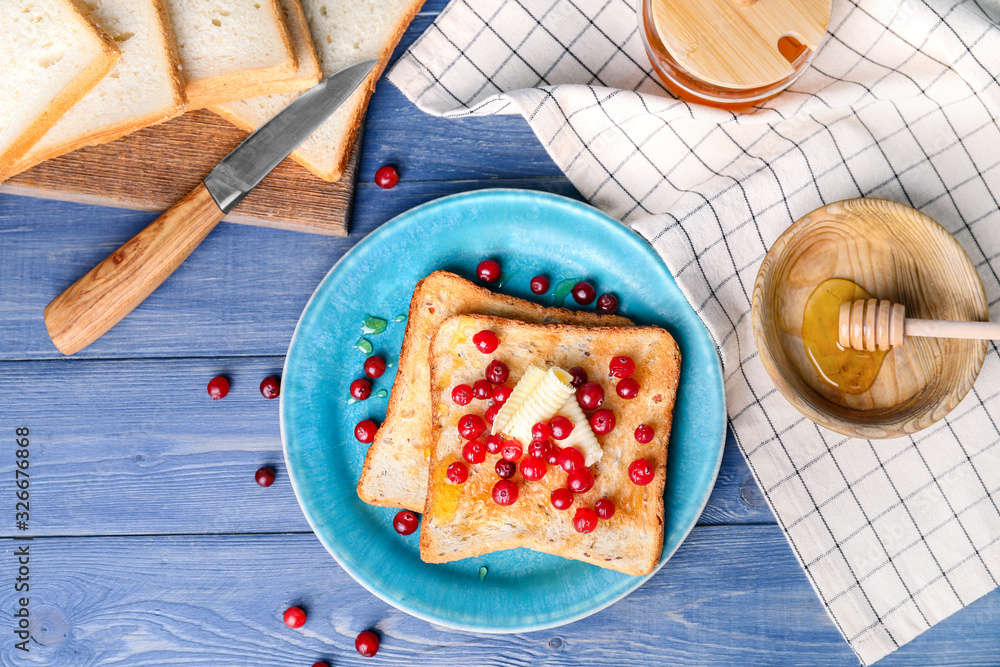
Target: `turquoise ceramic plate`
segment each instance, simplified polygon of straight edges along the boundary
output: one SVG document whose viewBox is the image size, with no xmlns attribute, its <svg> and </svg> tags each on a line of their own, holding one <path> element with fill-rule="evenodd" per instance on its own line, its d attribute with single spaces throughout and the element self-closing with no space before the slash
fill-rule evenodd
<svg viewBox="0 0 1000 667">
<path fill-rule="evenodd" d="M 281 429 L 290 479 L 306 516 L 320 540 L 348 573 L 377 596 L 409 614 L 443 625 L 482 632 L 518 632 L 562 625 L 593 613 L 624 597 L 646 579 L 519 548 L 446 564 L 424 564 L 418 556 L 418 533 L 403 538 L 392 529 L 393 509 L 373 507 L 360 500 L 355 492 L 367 448 L 353 438 L 353 426 L 364 418 L 383 419 L 390 387 L 396 366 L 374 383 L 375 395 L 364 402 L 347 403 L 349 382 L 360 376 L 366 353 L 355 346 L 363 337 L 391 361 L 399 352 L 409 301 L 416 282 L 436 269 L 446 269 L 473 279 L 477 263 L 488 256 L 500 260 L 504 273 L 500 291 L 551 304 L 554 296 L 535 297 L 528 288 L 531 276 L 547 273 L 554 289 L 561 280 L 585 278 L 620 297 L 622 313 L 638 323 L 663 326 L 677 339 L 684 359 L 669 448 L 665 498 L 667 522 L 661 566 L 676 550 L 697 521 L 717 477 L 723 449 L 726 421 L 720 363 L 709 334 L 680 292 L 661 260 L 641 237 L 595 209 L 567 198 L 532 191 L 490 190 L 447 197 L 410 210 L 377 229 L 343 257 L 320 284 L 300 318 L 286 358 L 281 393 Z M 383 333 L 364 334 L 364 319 L 371 314 L 388 322 Z"/>
</svg>

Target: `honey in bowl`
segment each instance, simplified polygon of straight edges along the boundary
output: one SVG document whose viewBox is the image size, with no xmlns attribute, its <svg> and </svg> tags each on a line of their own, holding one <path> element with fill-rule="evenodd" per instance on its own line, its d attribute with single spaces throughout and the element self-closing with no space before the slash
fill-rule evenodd
<svg viewBox="0 0 1000 667">
<path fill-rule="evenodd" d="M 839 310 L 843 303 L 873 298 L 868 292 L 852 281 L 837 278 L 827 280 L 817 286 L 806 302 L 803 314 L 801 336 L 809 360 L 821 380 L 837 390 L 848 394 L 857 395 L 869 390 L 876 379 L 887 351 L 861 351 L 841 346 L 838 339 Z"/>
</svg>

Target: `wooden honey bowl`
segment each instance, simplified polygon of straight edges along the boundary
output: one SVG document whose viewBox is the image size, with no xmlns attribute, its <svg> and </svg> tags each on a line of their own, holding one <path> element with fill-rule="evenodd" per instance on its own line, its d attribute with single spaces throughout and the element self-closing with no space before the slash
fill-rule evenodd
<svg viewBox="0 0 1000 667">
<path fill-rule="evenodd" d="M 852 281 L 874 297 L 905 305 L 907 313 L 918 318 L 975 321 L 989 320 L 989 310 L 982 282 L 964 250 L 943 227 L 918 211 L 898 203 L 875 199 L 853 199 L 830 204 L 815 210 L 793 224 L 773 243 L 761 266 L 754 286 L 751 314 L 755 341 L 765 368 L 781 394 L 805 416 L 820 425 L 841 434 L 865 438 L 890 438 L 914 433 L 945 417 L 969 392 L 986 358 L 987 341 L 943 338 L 908 338 L 905 344 L 886 352 L 871 387 L 857 393 L 843 392 L 821 377 L 802 337 L 806 305 L 818 286 L 833 277 Z"/>
</svg>

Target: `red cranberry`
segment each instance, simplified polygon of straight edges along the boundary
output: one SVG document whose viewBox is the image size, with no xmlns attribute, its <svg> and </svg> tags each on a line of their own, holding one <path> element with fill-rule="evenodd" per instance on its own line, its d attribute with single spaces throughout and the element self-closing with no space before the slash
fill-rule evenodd
<svg viewBox="0 0 1000 667">
<path fill-rule="evenodd" d="M 543 478 L 547 470 L 545 462 L 541 459 L 530 456 L 525 458 L 521 461 L 520 468 L 521 473 L 525 480 L 530 481 L 537 481 Z"/>
<path fill-rule="evenodd" d="M 567 485 L 569 489 L 575 493 L 584 493 L 592 488 L 595 480 L 593 475 L 588 468 L 583 468 L 567 475 Z"/>
<path fill-rule="evenodd" d="M 452 392 L 452 396 L 453 402 L 461 406 L 469 405 L 473 397 L 473 390 L 469 385 L 461 384 L 455 387 Z"/>
<path fill-rule="evenodd" d="M 518 487 L 515 483 L 507 479 L 500 479 L 494 486 L 492 490 L 492 498 L 498 505 L 507 506 L 513 504 L 518 499 Z"/>
<path fill-rule="evenodd" d="M 573 376 L 571 383 L 573 387 L 578 389 L 588 382 L 588 373 L 581 367 L 575 367 L 570 369 L 569 373 Z"/>
<path fill-rule="evenodd" d="M 559 458 L 560 448 L 551 444 L 544 453 L 543 459 L 547 464 L 555 466 L 559 464 Z"/>
<path fill-rule="evenodd" d="M 568 473 L 572 473 L 585 468 L 585 458 L 581 451 L 574 447 L 567 447 L 562 449 L 559 453 L 558 463 L 562 469 Z"/>
<path fill-rule="evenodd" d="M 578 402 L 584 410 L 593 410 L 601 406 L 604 400 L 604 390 L 600 384 L 593 382 L 587 382 L 577 390 L 576 395 Z"/>
<path fill-rule="evenodd" d="M 632 378 L 624 378 L 617 383 L 616 387 L 616 391 L 619 396 L 624 399 L 633 399 L 638 395 L 640 387 L 637 381 Z"/>
<path fill-rule="evenodd" d="M 473 440 L 466 443 L 463 447 L 462 454 L 463 458 L 471 464 L 477 464 L 482 463 L 485 459 L 486 453 L 485 442 L 478 440 Z"/>
<path fill-rule="evenodd" d="M 653 480 L 654 474 L 654 469 L 651 463 L 644 458 L 639 458 L 631 463 L 628 470 L 629 477 L 633 483 L 642 486 L 649 484 Z"/>
<path fill-rule="evenodd" d="M 363 367 L 366 376 L 372 379 L 376 379 L 382 376 L 386 369 L 386 362 L 380 356 L 371 356 L 365 360 Z"/>
<path fill-rule="evenodd" d="M 313 664 L 312 667 L 330 667 L 328 663 L 320 661 Z"/>
<path fill-rule="evenodd" d="M 550 497 L 553 507 L 558 510 L 566 510 L 572 505 L 573 499 L 573 492 L 566 488 L 558 488 L 552 492 Z"/>
<path fill-rule="evenodd" d="M 590 533 L 596 528 L 598 521 L 598 516 L 594 510 L 589 508 L 578 508 L 573 520 L 574 528 L 581 533 Z"/>
<path fill-rule="evenodd" d="M 496 350 L 500 342 L 498 337 L 494 332 L 487 330 L 481 330 L 473 336 L 473 343 L 479 351 L 485 354 L 490 354 Z"/>
<path fill-rule="evenodd" d="M 601 409 L 594 412 L 590 417 L 589 422 L 593 431 L 597 435 L 605 435 L 611 432 L 614 428 L 616 424 L 616 420 L 613 411 L 606 409 Z"/>
<path fill-rule="evenodd" d="M 505 440 L 500 450 L 502 458 L 508 461 L 515 462 L 521 458 L 523 452 L 521 443 L 513 438 L 509 440 Z"/>
<path fill-rule="evenodd" d="M 395 515 L 393 522 L 393 526 L 396 532 L 402 535 L 409 535 L 416 531 L 420 520 L 414 512 L 407 510 L 402 510 Z"/>
<path fill-rule="evenodd" d="M 552 436 L 552 431 L 548 423 L 542 422 L 538 422 L 533 425 L 531 431 L 532 441 L 544 441 Z"/>
<path fill-rule="evenodd" d="M 477 265 L 477 273 L 478 277 L 481 281 L 491 283 L 496 281 L 500 278 L 501 272 L 500 264 L 493 260 L 484 260 Z"/>
<path fill-rule="evenodd" d="M 268 399 L 273 399 L 278 397 L 280 392 L 279 380 L 273 376 L 269 376 L 262 381 L 259 388 L 262 395 L 263 396 Z"/>
<path fill-rule="evenodd" d="M 379 649 L 379 639 L 372 631 L 362 631 L 357 637 L 355 641 L 355 647 L 359 654 L 364 657 L 374 657 Z"/>
<path fill-rule="evenodd" d="M 351 396 L 358 400 L 366 400 L 371 394 L 371 384 L 369 380 L 362 378 L 360 378 L 353 381 L 350 386 L 350 392 Z"/>
<path fill-rule="evenodd" d="M 306 621 L 306 614 L 304 610 L 299 607 L 291 607 L 286 610 L 283 615 L 284 623 L 291 628 L 298 628 L 303 626 Z"/>
<path fill-rule="evenodd" d="M 609 372 L 610 376 L 618 378 L 624 378 L 629 377 L 635 372 L 635 364 L 631 357 L 623 355 L 614 357 L 609 364 Z"/>
<path fill-rule="evenodd" d="M 374 180 L 377 185 L 384 189 L 390 189 L 396 186 L 399 181 L 399 175 L 397 169 L 391 165 L 384 165 L 376 171 Z"/>
<path fill-rule="evenodd" d="M 634 436 L 636 441 L 642 444 L 645 444 L 651 442 L 654 436 L 654 430 L 651 426 L 645 425 L 640 425 L 635 430 Z"/>
<path fill-rule="evenodd" d="M 557 415 L 550 420 L 549 424 L 552 438 L 559 441 L 564 440 L 569 437 L 574 428 L 573 422 L 561 415 Z"/>
<path fill-rule="evenodd" d="M 619 300 L 612 294 L 606 293 L 597 298 L 596 308 L 597 312 L 604 314 L 613 314 L 617 312 L 619 307 Z"/>
<path fill-rule="evenodd" d="M 513 390 L 511 387 L 502 384 L 495 387 L 493 390 L 492 399 L 498 404 L 502 405 L 508 400 Z"/>
<path fill-rule="evenodd" d="M 501 458 L 496 462 L 495 467 L 496 474 L 502 479 L 508 479 L 514 476 L 517 470 L 516 464 Z"/>
<path fill-rule="evenodd" d="M 504 441 L 501 434 L 487 436 L 484 442 L 487 452 L 494 454 L 499 453 Z"/>
<path fill-rule="evenodd" d="M 372 442 L 375 436 L 378 427 L 374 421 L 370 420 L 364 420 L 355 425 L 354 434 L 357 440 L 362 443 L 367 444 Z"/>
<path fill-rule="evenodd" d="M 550 284 L 549 279 L 543 275 L 537 275 L 531 279 L 530 286 L 531 291 L 535 294 L 543 294 L 548 291 Z"/>
<path fill-rule="evenodd" d="M 581 305 L 587 305 L 593 302 L 596 296 L 596 292 L 594 288 L 589 282 L 582 281 L 577 283 L 576 283 L 572 289 L 573 298 Z"/>
<path fill-rule="evenodd" d="M 466 414 L 458 421 L 458 429 L 460 434 L 464 439 L 469 440 L 475 439 L 485 431 L 486 425 L 482 418 L 474 414 Z"/>
<path fill-rule="evenodd" d="M 485 412 L 484 417 L 487 423 L 491 426 L 494 424 L 496 417 L 498 413 L 501 408 L 501 404 L 495 404 L 490 406 L 489 406 Z"/>
<path fill-rule="evenodd" d="M 460 461 L 456 461 L 449 465 L 446 472 L 446 475 L 449 481 L 453 484 L 463 484 L 468 478 L 468 469 L 466 465 Z"/>
<path fill-rule="evenodd" d="M 230 386 L 226 377 L 218 376 L 211 379 L 206 390 L 213 400 L 218 400 L 223 398 L 228 394 Z"/>
<path fill-rule="evenodd" d="M 478 399 L 483 400 L 489 399 L 492 395 L 492 386 L 488 380 L 482 379 L 475 382 L 472 389 L 473 396 Z"/>
<path fill-rule="evenodd" d="M 595 506 L 596 512 L 599 518 L 605 520 L 612 518 L 616 510 L 614 502 L 606 498 L 602 498 L 596 502 Z"/>
<path fill-rule="evenodd" d="M 528 452 L 529 456 L 544 460 L 547 458 L 548 453 L 552 447 L 551 443 L 547 440 L 533 440 L 529 443 Z"/>
<path fill-rule="evenodd" d="M 275 472 L 273 468 L 265 466 L 258 469 L 255 474 L 255 480 L 258 485 L 265 488 L 271 486 L 275 479 Z"/>
<path fill-rule="evenodd" d="M 488 366 L 486 372 L 486 377 L 492 384 L 501 384 L 507 381 L 509 374 L 509 368 L 504 362 L 497 360 L 492 360 Z"/>
</svg>

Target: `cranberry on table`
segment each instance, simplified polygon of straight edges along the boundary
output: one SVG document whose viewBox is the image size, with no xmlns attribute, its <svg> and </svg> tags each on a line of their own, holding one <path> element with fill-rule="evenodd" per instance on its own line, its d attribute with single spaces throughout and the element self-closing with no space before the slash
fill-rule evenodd
<svg viewBox="0 0 1000 667">
<path fill-rule="evenodd" d="M 357 440 L 362 443 L 367 444 L 371 443 L 373 440 L 378 427 L 373 420 L 364 420 L 355 425 L 354 434 Z"/>
<path fill-rule="evenodd" d="M 566 510 L 573 504 L 573 492 L 567 488 L 558 488 L 553 491 L 550 496 L 551 503 L 556 510 Z"/>
<path fill-rule="evenodd" d="M 419 524 L 419 520 L 416 514 L 409 510 L 402 510 L 395 515 L 393 522 L 393 526 L 396 532 L 402 535 L 409 535 L 416 531 Z"/>
<path fill-rule="evenodd" d="M 596 309 L 599 313 L 606 314 L 613 314 L 617 312 L 619 307 L 619 300 L 612 294 L 606 293 L 597 298 Z"/>
<path fill-rule="evenodd" d="M 589 468 L 583 468 L 567 475 L 567 485 L 569 489 L 575 493 L 584 493 L 592 488 L 594 484 L 594 477 Z"/>
<path fill-rule="evenodd" d="M 599 518 L 605 520 L 612 518 L 616 510 L 614 502 L 606 498 L 602 498 L 596 502 L 595 507 L 596 513 Z"/>
<path fill-rule="evenodd" d="M 312 667 L 330 667 L 328 663 L 320 661 L 313 664 Z"/>
<path fill-rule="evenodd" d="M 616 391 L 619 396 L 624 399 L 632 399 L 639 395 L 638 394 L 640 389 L 638 382 L 634 379 L 629 377 L 620 380 L 616 386 Z"/>
<path fill-rule="evenodd" d="M 382 376 L 386 369 L 386 364 L 385 360 L 378 356 L 371 356 L 366 359 L 363 366 L 364 374 L 371 379 L 376 379 Z"/>
<path fill-rule="evenodd" d="M 517 470 L 516 464 L 501 458 L 496 462 L 495 467 L 496 474 L 502 479 L 508 479 L 514 476 Z"/>
<path fill-rule="evenodd" d="M 379 649 L 379 639 L 372 631 L 362 631 L 357 637 L 355 641 L 355 646 L 358 653 L 364 657 L 374 657 Z"/>
<path fill-rule="evenodd" d="M 577 390 L 576 395 L 578 402 L 584 410 L 592 410 L 596 409 L 602 405 L 604 400 L 604 392 L 603 388 L 600 384 L 593 382 L 587 382 Z"/>
<path fill-rule="evenodd" d="M 636 441 L 642 444 L 645 444 L 651 442 L 655 434 L 654 429 L 650 426 L 644 424 L 639 426 L 635 429 L 634 436 Z"/>
<path fill-rule="evenodd" d="M 635 364 L 632 358 L 624 355 L 613 357 L 609 364 L 609 373 L 611 377 L 622 378 L 630 377 L 635 371 Z"/>
<path fill-rule="evenodd" d="M 468 405 L 472 401 L 473 395 L 473 388 L 465 384 L 459 384 L 452 391 L 452 399 L 455 404 L 462 406 Z"/>
<path fill-rule="evenodd" d="M 504 404 L 509 398 L 513 391 L 511 387 L 502 384 L 495 387 L 493 390 L 492 399 L 498 404 Z"/>
<path fill-rule="evenodd" d="M 265 488 L 271 486 L 275 479 L 275 473 L 274 469 L 268 466 L 265 466 L 258 469 L 255 474 L 255 480 L 258 485 Z"/>
<path fill-rule="evenodd" d="M 479 440 L 473 440 L 468 442 L 463 446 L 462 455 L 465 460 L 471 464 L 477 464 L 481 463 L 485 460 L 486 452 L 485 443 Z"/>
<path fill-rule="evenodd" d="M 550 425 L 545 422 L 538 422 L 533 425 L 531 429 L 532 441 L 544 441 L 552 436 L 552 431 Z"/>
<path fill-rule="evenodd" d="M 574 388 L 578 389 L 588 382 L 588 373 L 581 367 L 573 367 L 569 371 L 573 378 L 571 384 Z"/>
<path fill-rule="evenodd" d="M 489 354 L 495 351 L 499 344 L 499 339 L 495 333 L 489 330 L 482 330 L 473 335 L 473 343 L 479 351 L 485 354 Z"/>
<path fill-rule="evenodd" d="M 464 463 L 457 461 L 447 467 L 446 475 L 449 481 L 453 484 L 463 484 L 468 478 L 468 468 Z"/>
<path fill-rule="evenodd" d="M 278 379 L 273 376 L 269 376 L 262 381 L 259 388 L 262 395 L 263 396 L 268 399 L 273 399 L 278 397 L 280 392 L 280 387 Z"/>
<path fill-rule="evenodd" d="M 477 276 L 481 281 L 490 283 L 499 280 L 501 273 L 501 269 L 499 264 L 493 260 L 484 260 L 477 265 Z"/>
<path fill-rule="evenodd" d="M 517 484 L 507 479 L 500 479 L 494 486 L 492 490 L 492 498 L 498 504 L 504 506 L 512 505 L 518 499 L 518 489 Z"/>
<path fill-rule="evenodd" d="M 208 394 L 212 397 L 213 400 L 218 400 L 225 397 L 228 394 L 230 386 L 227 378 L 222 376 L 218 376 L 211 379 L 207 387 Z"/>
<path fill-rule="evenodd" d="M 571 434 L 574 428 L 573 422 L 564 416 L 558 415 L 550 420 L 549 424 L 552 438 L 559 441 L 564 440 Z"/>
<path fill-rule="evenodd" d="M 562 469 L 568 473 L 572 473 L 585 468 L 585 458 L 582 452 L 578 449 L 574 447 L 567 447 L 562 449 L 559 453 L 558 463 Z"/>
<path fill-rule="evenodd" d="M 546 463 L 541 459 L 530 456 L 524 458 L 521 462 L 520 467 L 521 473 L 525 480 L 530 481 L 537 481 L 543 478 L 547 470 Z"/>
<path fill-rule="evenodd" d="M 543 294 L 548 291 L 550 284 L 549 279 L 543 275 L 537 275 L 531 279 L 530 286 L 531 291 L 535 294 Z"/>
<path fill-rule="evenodd" d="M 486 377 L 492 384 L 501 384 L 507 381 L 509 374 L 509 368 L 504 362 L 497 360 L 492 360 L 488 366 L 486 372 Z"/>
<path fill-rule="evenodd" d="M 491 383 L 487 380 L 483 379 L 475 382 L 472 389 L 473 396 L 477 399 L 484 400 L 489 399 L 492 395 L 493 389 Z"/>
<path fill-rule="evenodd" d="M 643 486 L 647 485 L 653 480 L 654 474 L 654 469 L 651 463 L 644 458 L 639 458 L 629 465 L 628 474 L 631 481 L 637 485 Z"/>
<path fill-rule="evenodd" d="M 499 453 L 504 441 L 501 434 L 497 434 L 486 437 L 484 442 L 486 450 L 491 454 L 495 454 Z"/>
<path fill-rule="evenodd" d="M 514 439 L 509 440 L 505 440 L 500 450 L 501 455 L 504 460 L 515 462 L 521 458 L 523 452 L 521 443 Z"/>
<path fill-rule="evenodd" d="M 606 409 L 601 409 L 594 412 L 590 417 L 589 422 L 593 431 L 597 435 L 605 435 L 609 433 L 615 428 L 616 420 L 613 411 Z"/>
<path fill-rule="evenodd" d="M 596 528 L 598 521 L 598 515 L 592 508 L 579 508 L 576 512 L 573 521 L 574 528 L 581 533 L 590 533 Z"/>
<path fill-rule="evenodd" d="M 352 397 L 358 400 L 366 400 L 371 394 L 372 387 L 370 381 L 364 378 L 360 378 L 353 381 L 350 386 L 350 393 Z"/>
<path fill-rule="evenodd" d="M 377 185 L 384 189 L 390 189 L 396 186 L 399 181 L 399 175 L 397 169 L 391 165 L 386 165 L 381 167 L 376 171 L 374 180 Z"/>
<path fill-rule="evenodd" d="M 487 408 L 484 417 L 487 423 L 491 426 L 494 424 L 497 415 L 502 406 L 498 404 L 494 404 Z"/>
<path fill-rule="evenodd" d="M 291 628 L 298 628 L 303 626 L 306 621 L 306 614 L 304 610 L 299 607 L 291 607 L 286 610 L 283 615 L 283 620 L 286 625 Z"/>
<path fill-rule="evenodd" d="M 574 285 L 571 292 L 575 301 L 582 305 L 587 305 L 593 302 L 596 297 L 596 292 L 594 287 L 589 282 L 581 281 Z"/>
</svg>

